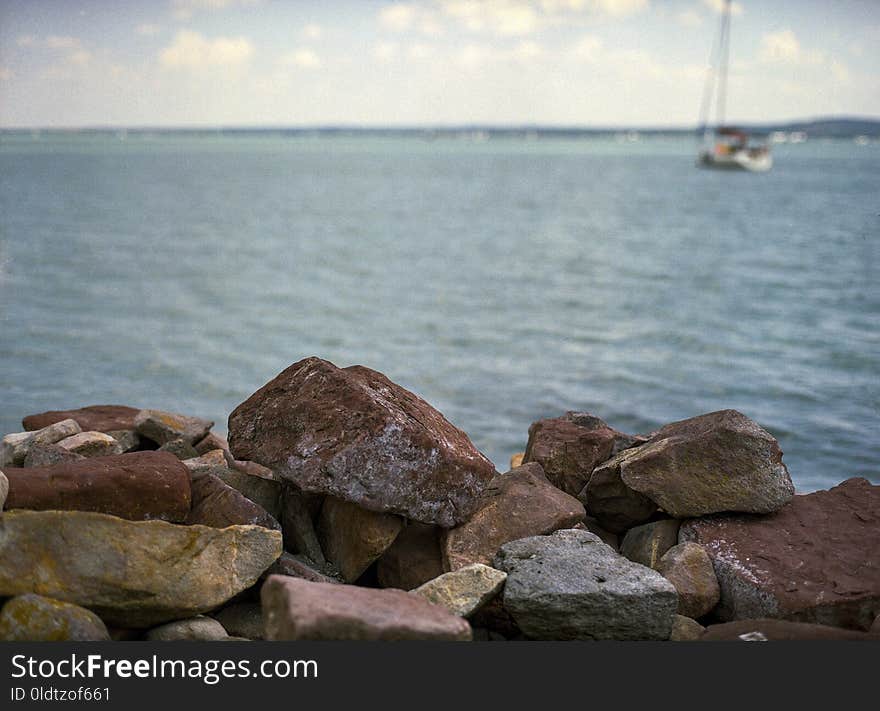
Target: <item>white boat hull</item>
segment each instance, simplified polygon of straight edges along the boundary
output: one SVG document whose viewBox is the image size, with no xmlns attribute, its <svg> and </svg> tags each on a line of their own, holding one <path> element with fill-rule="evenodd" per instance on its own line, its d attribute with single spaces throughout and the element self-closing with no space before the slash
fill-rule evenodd
<svg viewBox="0 0 880 711">
<path fill-rule="evenodd" d="M 765 172 L 771 169 L 773 163 L 772 156 L 768 151 L 755 155 L 746 150 L 738 150 L 725 154 L 721 154 L 709 151 L 701 152 L 698 163 L 701 167 L 717 169 L 738 170 L 744 170 L 752 172 Z"/>
</svg>

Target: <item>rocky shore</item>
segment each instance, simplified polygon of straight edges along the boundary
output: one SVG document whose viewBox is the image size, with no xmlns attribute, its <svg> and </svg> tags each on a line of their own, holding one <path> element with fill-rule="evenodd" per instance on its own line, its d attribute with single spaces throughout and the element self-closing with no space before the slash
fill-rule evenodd
<svg viewBox="0 0 880 711">
<path fill-rule="evenodd" d="M 22 432 L 5 435 L 0 450 L 0 640 L 537 640 L 674 640 L 880 639 L 880 486 L 853 477 L 826 491 L 796 495 L 777 440 L 745 415 L 732 409 L 704 414 L 641 435 L 618 432 L 590 413 L 570 412 L 532 423 L 523 449 L 503 475 L 435 408 L 374 370 L 309 358 L 292 365 L 234 409 L 228 420 L 228 441 L 213 432 L 211 421 L 155 410 L 108 404 L 26 415 Z"/>
</svg>

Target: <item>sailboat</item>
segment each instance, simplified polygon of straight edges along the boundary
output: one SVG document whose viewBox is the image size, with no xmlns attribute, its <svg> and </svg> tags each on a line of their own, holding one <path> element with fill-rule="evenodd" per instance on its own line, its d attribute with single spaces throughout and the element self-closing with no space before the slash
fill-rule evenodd
<svg viewBox="0 0 880 711">
<path fill-rule="evenodd" d="M 766 172 L 772 167 L 773 161 L 768 143 L 758 142 L 743 130 L 725 125 L 725 114 L 729 55 L 730 23 L 732 0 L 724 0 L 720 29 L 716 45 L 713 49 L 711 66 L 707 79 L 701 108 L 700 123 L 702 138 L 697 164 L 706 168 L 744 170 L 755 172 Z M 713 93 L 716 94 L 716 128 L 711 130 L 708 123 Z"/>
</svg>

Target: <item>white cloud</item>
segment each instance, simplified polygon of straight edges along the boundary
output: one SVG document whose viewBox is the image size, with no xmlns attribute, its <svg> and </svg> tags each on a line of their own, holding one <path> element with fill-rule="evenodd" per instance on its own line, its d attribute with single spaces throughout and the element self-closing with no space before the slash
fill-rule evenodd
<svg viewBox="0 0 880 711">
<path fill-rule="evenodd" d="M 137 26 L 136 29 L 137 34 L 144 36 L 153 36 L 157 34 L 162 30 L 161 26 L 154 24 L 144 23 Z"/>
<path fill-rule="evenodd" d="M 189 19 L 198 12 L 205 11 L 215 11 L 240 6 L 246 7 L 258 4 L 261 0 L 172 0 L 172 14 L 175 19 L 183 21 Z"/>
<path fill-rule="evenodd" d="M 776 32 L 768 33 L 762 36 L 758 57 L 761 61 L 769 63 L 776 63 L 810 65 L 816 65 L 823 64 L 826 60 L 826 54 L 820 50 L 805 50 L 792 30 L 785 29 Z"/>
<path fill-rule="evenodd" d="M 300 48 L 287 54 L 282 57 L 282 62 L 287 65 L 310 69 L 320 67 L 322 64 L 320 57 L 312 50 L 307 48 Z"/>
<path fill-rule="evenodd" d="M 31 46 L 36 43 L 37 39 L 34 35 L 20 35 L 16 40 L 17 46 L 24 47 Z"/>
<path fill-rule="evenodd" d="M 470 32 L 488 32 L 504 36 L 513 36 L 529 34 L 538 28 L 540 16 L 536 7 L 531 3 L 514 0 L 490 0 L 486 2 L 473 2 L 469 0 L 439 0 L 443 14 L 456 21 Z"/>
<path fill-rule="evenodd" d="M 718 13 L 722 12 L 724 8 L 724 0 L 703 0 L 704 5 Z M 743 14 L 743 6 L 738 2 L 733 2 L 731 5 L 731 15 L 735 16 L 739 16 Z"/>
<path fill-rule="evenodd" d="M 649 5 L 648 0 L 594 0 L 589 4 L 593 11 L 602 14 L 613 16 L 626 16 L 644 11 Z"/>
<path fill-rule="evenodd" d="M 420 43 L 416 43 L 409 46 L 407 51 L 407 55 L 411 60 L 421 61 L 430 59 L 436 55 L 436 50 L 431 46 Z"/>
<path fill-rule="evenodd" d="M 46 38 L 46 46 L 52 49 L 69 49 L 78 48 L 80 45 L 80 40 L 71 36 L 65 36 L 51 35 Z"/>
<path fill-rule="evenodd" d="M 602 39 L 593 35 L 587 35 L 580 39 L 571 49 L 568 53 L 575 59 L 590 62 L 596 61 L 601 55 L 604 48 L 604 44 Z"/>
<path fill-rule="evenodd" d="M 90 52 L 80 49 L 68 55 L 67 60 L 70 64 L 81 66 L 88 64 L 91 60 L 92 56 Z"/>
<path fill-rule="evenodd" d="M 419 13 L 419 8 L 412 4 L 404 3 L 396 3 L 382 8 L 379 13 L 379 22 L 383 28 L 396 32 L 404 32 L 411 29 Z"/>
<path fill-rule="evenodd" d="M 323 34 L 323 29 L 319 24 L 310 23 L 305 26 L 302 31 L 303 36 L 308 39 L 315 40 L 320 39 Z"/>
<path fill-rule="evenodd" d="M 243 37 L 218 37 L 210 40 L 198 32 L 183 30 L 177 33 L 171 45 L 161 50 L 159 54 L 159 60 L 162 66 L 172 68 L 200 69 L 211 66 L 237 65 L 247 61 L 254 51 L 250 41 Z"/>
<path fill-rule="evenodd" d="M 703 17 L 698 13 L 691 9 L 680 11 L 676 17 L 678 23 L 685 27 L 697 27 L 703 24 Z"/>
</svg>

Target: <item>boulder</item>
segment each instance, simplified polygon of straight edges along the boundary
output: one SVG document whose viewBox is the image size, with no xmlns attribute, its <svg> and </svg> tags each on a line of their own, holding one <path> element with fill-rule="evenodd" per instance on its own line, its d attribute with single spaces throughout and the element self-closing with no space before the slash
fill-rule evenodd
<svg viewBox="0 0 880 711">
<path fill-rule="evenodd" d="M 324 501 L 321 512 L 317 532 L 321 548 L 327 560 L 336 565 L 346 582 L 355 582 L 391 545 L 403 526 L 403 519 L 396 515 L 378 513 L 364 509 L 354 504 L 328 496 Z"/>
<path fill-rule="evenodd" d="M 591 639 L 620 640 L 664 640 L 669 638 L 677 605 L 675 588 L 657 572 L 628 560 L 614 551 L 592 533 L 576 530 L 562 530 L 547 536 L 536 536 L 503 544 L 492 565 L 508 573 L 503 594 L 503 603 L 525 635 L 533 639 L 556 640 Z"/>
<path fill-rule="evenodd" d="M 46 466 L 67 462 L 82 460 L 86 458 L 82 455 L 59 446 L 58 444 L 50 444 L 46 445 L 37 445 L 30 447 L 22 465 L 26 468 Z"/>
<path fill-rule="evenodd" d="M 580 502 L 552 485 L 544 475 L 540 465 L 531 463 L 497 476 L 486 489 L 481 497 L 478 510 L 464 523 L 446 532 L 442 542 L 444 567 L 450 571 L 475 563 L 491 564 L 493 556 L 504 543 L 529 536 L 547 534 L 559 529 L 569 528 L 584 520 L 585 512 Z"/>
<path fill-rule="evenodd" d="M 696 543 L 686 542 L 671 547 L 660 559 L 655 567 L 664 577 L 672 583 L 678 594 L 678 614 L 692 618 L 699 618 L 709 613 L 720 600 L 720 590 L 711 560 L 703 547 Z"/>
<path fill-rule="evenodd" d="M 233 526 L 223 529 L 200 526 L 182 526 L 159 521 L 129 521 L 105 514 L 71 511 L 6 511 L 0 519 L 0 596 L 13 596 L 33 592 L 90 608 L 108 624 L 128 628 L 148 627 L 215 609 L 246 588 L 250 587 L 281 553 L 281 533 L 256 526 Z"/>
<path fill-rule="evenodd" d="M 274 574 L 304 579 L 313 582 L 336 584 L 343 582 L 338 571 L 328 564 L 320 566 L 301 554 L 292 554 L 285 552 L 266 570 L 266 577 Z"/>
<path fill-rule="evenodd" d="M 503 605 L 502 595 L 498 595 L 492 598 L 472 614 L 469 621 L 473 627 L 487 630 L 490 635 L 499 636 L 504 639 L 526 639 L 510 612 Z"/>
<path fill-rule="evenodd" d="M 140 410 L 134 418 L 134 427 L 140 435 L 154 442 L 160 446 L 177 439 L 182 439 L 191 444 L 204 438 L 210 430 L 214 423 L 203 419 L 157 410 Z"/>
<path fill-rule="evenodd" d="M 723 621 L 751 618 L 778 618 L 866 630 L 880 610 L 880 487 L 860 478 L 852 478 L 829 490 L 795 496 L 791 503 L 770 516 L 731 515 L 708 517 L 683 523 L 679 540 L 702 544 L 712 561 L 721 590 L 721 602 L 714 613 Z"/>
<path fill-rule="evenodd" d="M 80 427 L 73 419 L 66 419 L 35 431 L 7 434 L 0 442 L 0 467 L 21 467 L 31 447 L 39 445 L 52 444 L 82 431 Z"/>
<path fill-rule="evenodd" d="M 511 456 L 509 463 L 509 469 L 513 469 L 521 466 L 524 462 L 525 452 L 515 453 L 515 454 Z"/>
<path fill-rule="evenodd" d="M 38 430 L 63 420 L 72 419 L 77 422 L 82 431 L 97 431 L 110 434 L 114 430 L 134 430 L 134 419 L 139 410 L 131 407 L 116 405 L 93 405 L 72 410 L 52 411 L 27 416 L 23 418 L 22 425 L 26 431 Z"/>
<path fill-rule="evenodd" d="M 142 448 L 143 442 L 136 430 L 132 429 L 122 429 L 120 430 L 111 430 L 106 433 L 112 436 L 118 442 L 123 453 L 137 451 Z"/>
<path fill-rule="evenodd" d="M 90 511 L 109 514 L 132 520 L 158 519 L 176 522 L 184 521 L 189 513 L 191 500 L 190 477 L 185 467 L 170 454 L 156 452 L 140 452 L 128 454 L 64 462 L 50 466 L 8 470 L 9 486 L 7 509 Z"/>
<path fill-rule="evenodd" d="M 77 605 L 31 593 L 27 593 L 12 598 L 7 601 L 0 612 L 0 641 L 110 641 L 110 636 L 105 625 L 99 617 L 92 612 Z"/>
<path fill-rule="evenodd" d="M 403 528 L 390 546 L 378 560 L 376 572 L 379 586 L 410 590 L 444 573 L 440 542 L 442 528 L 410 521 Z"/>
<path fill-rule="evenodd" d="M 264 636 L 264 629 L 261 606 L 255 603 L 237 603 L 227 606 L 212 615 L 221 624 L 228 634 L 234 636 L 251 640 L 262 640 Z"/>
<path fill-rule="evenodd" d="M 8 479 L 2 471 L 0 471 L 0 511 L 2 511 L 5 505 L 8 494 L 9 488 L 9 483 Z"/>
<path fill-rule="evenodd" d="M 185 439 L 181 438 L 177 438 L 169 441 L 158 447 L 159 451 L 165 451 L 170 453 L 181 460 L 185 460 L 197 457 L 198 453 L 191 443 Z"/>
<path fill-rule="evenodd" d="M 235 458 L 260 462 L 304 492 L 330 495 L 372 511 L 397 514 L 420 522 L 451 527 L 465 520 L 476 509 L 479 493 L 496 472 L 490 461 L 475 448 L 465 433 L 450 424 L 440 413 L 423 400 L 377 372 L 358 365 L 341 369 L 326 361 L 310 357 L 291 366 L 234 410 L 229 419 L 229 443 Z"/>
<path fill-rule="evenodd" d="M 182 462 L 192 474 L 208 473 L 217 475 L 217 471 L 223 469 L 228 469 L 228 464 L 226 458 L 222 450 L 217 449 L 200 455 L 184 459 Z"/>
<path fill-rule="evenodd" d="M 625 485 L 651 499 L 663 510 L 675 518 L 696 517 L 719 512 L 770 513 L 779 509 L 793 498 L 794 488 L 776 439 L 749 418 L 735 410 L 724 410 L 669 424 L 654 433 L 650 441 L 619 461 L 620 477 Z"/>
<path fill-rule="evenodd" d="M 236 489 L 249 499 L 262 507 L 272 516 L 277 519 L 281 519 L 281 483 L 273 478 L 267 478 L 243 472 L 236 469 L 222 468 L 213 473 L 230 486 Z"/>
<path fill-rule="evenodd" d="M 478 563 L 439 576 L 416 588 L 412 592 L 435 604 L 442 606 L 460 617 L 469 617 L 490 600 L 497 595 L 502 588 L 507 577 L 506 573 Z"/>
<path fill-rule="evenodd" d="M 568 412 L 564 416 L 536 421 L 529 427 L 529 437 L 523 463 L 536 462 L 541 465 L 549 481 L 554 485 L 572 496 L 577 496 L 587 484 L 594 469 L 600 464 L 619 452 L 645 440 L 617 432 L 599 418 L 585 412 Z"/>
<path fill-rule="evenodd" d="M 85 457 L 97 457 L 118 455 L 123 453 L 121 445 L 113 436 L 97 431 L 84 431 L 58 441 L 56 446 Z"/>
<path fill-rule="evenodd" d="M 595 534 L 605 543 L 617 551 L 620 549 L 620 537 L 616 534 L 606 530 L 601 526 L 596 518 L 591 516 L 586 516 L 583 522 L 571 527 L 571 528 L 585 530 Z"/>
<path fill-rule="evenodd" d="M 865 632 L 823 625 L 772 619 L 747 619 L 708 626 L 700 639 L 704 641 L 789 641 L 812 640 L 849 640 L 856 641 L 879 640 L 880 636 L 870 634 Z"/>
<path fill-rule="evenodd" d="M 263 586 L 261 594 L 266 640 L 471 640 L 471 630 L 467 621 L 453 614 L 441 606 L 430 603 L 416 595 L 396 589 L 379 589 L 311 582 L 295 578 L 271 575 Z"/>
<path fill-rule="evenodd" d="M 208 432 L 203 438 L 197 441 L 194 445 L 197 454 L 203 455 L 214 450 L 221 450 L 225 453 L 229 453 L 229 446 L 226 439 L 217 435 L 213 432 Z"/>
<path fill-rule="evenodd" d="M 320 513 L 322 502 L 320 497 L 305 494 L 299 491 L 291 483 L 287 483 L 282 486 L 281 497 L 281 523 L 284 534 L 285 548 L 293 552 L 301 553 L 320 566 L 326 565 L 326 560 L 315 531 L 314 522 L 316 516 Z"/>
<path fill-rule="evenodd" d="M 632 561 L 651 568 L 656 569 L 662 556 L 671 548 L 677 544 L 680 522 L 675 519 L 664 519 L 635 527 L 629 530 L 624 537 L 620 547 L 620 553 Z"/>
<path fill-rule="evenodd" d="M 237 490 L 227 485 L 216 476 L 209 474 L 200 474 L 192 477 L 192 507 L 185 521 L 189 525 L 198 524 L 220 528 L 224 528 L 231 525 L 254 525 L 281 531 L 281 525 L 261 507 L 246 497 Z"/>
<path fill-rule="evenodd" d="M 670 635 L 670 641 L 695 641 L 701 639 L 706 629 L 695 620 L 676 613 L 674 619 L 672 629 Z"/>
<path fill-rule="evenodd" d="M 150 629 L 145 636 L 145 641 L 222 641 L 228 637 L 228 633 L 221 623 L 214 619 L 200 615 L 192 618 L 174 621 Z"/>
<path fill-rule="evenodd" d="M 588 513 L 595 518 L 602 527 L 615 534 L 621 534 L 633 527 L 649 521 L 657 513 L 657 506 L 652 500 L 627 486 L 623 481 L 620 474 L 622 464 L 640 448 L 632 448 L 621 452 L 610 460 L 598 466 L 593 472 L 588 483 L 578 495 L 578 499 L 583 503 Z"/>
</svg>

